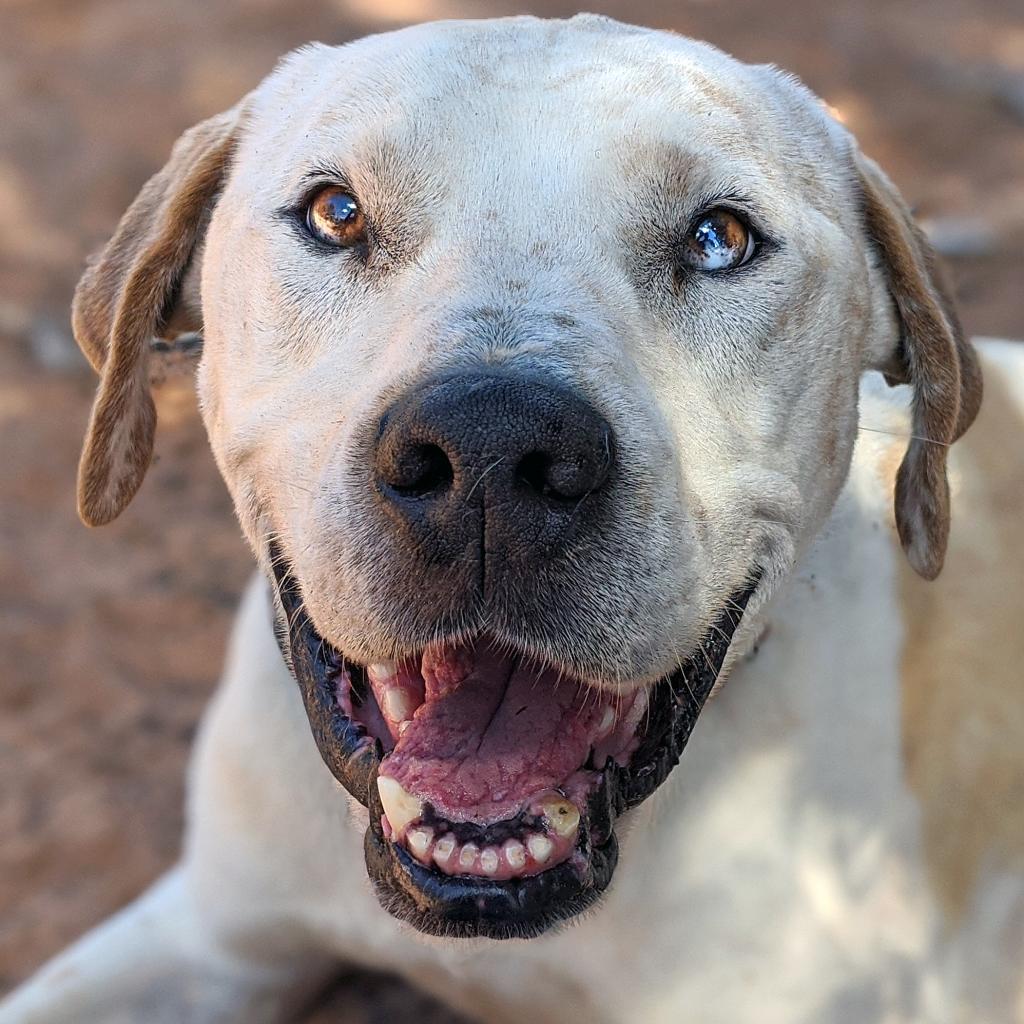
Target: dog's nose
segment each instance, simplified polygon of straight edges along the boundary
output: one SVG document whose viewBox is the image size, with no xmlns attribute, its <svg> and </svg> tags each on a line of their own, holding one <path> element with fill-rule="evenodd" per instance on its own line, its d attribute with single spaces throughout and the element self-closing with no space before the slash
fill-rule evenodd
<svg viewBox="0 0 1024 1024">
<path fill-rule="evenodd" d="M 410 392 L 387 411 L 382 420 L 374 462 L 375 481 L 380 495 L 400 521 L 416 529 L 417 542 L 444 551 L 464 550 L 467 518 L 480 521 L 474 510 L 480 509 L 485 546 L 530 543 L 550 534 L 587 498 L 607 485 L 614 463 L 612 430 L 606 421 L 583 397 L 567 387 L 528 377 L 468 374 L 435 381 Z"/>
</svg>

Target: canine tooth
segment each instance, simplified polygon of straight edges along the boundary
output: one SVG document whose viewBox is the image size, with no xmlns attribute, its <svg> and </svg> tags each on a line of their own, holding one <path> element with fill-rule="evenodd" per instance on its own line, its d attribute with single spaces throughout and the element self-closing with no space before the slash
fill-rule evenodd
<svg viewBox="0 0 1024 1024">
<path fill-rule="evenodd" d="M 580 822 L 580 815 L 578 810 L 572 802 L 564 799 L 551 799 L 546 801 L 540 806 L 544 817 L 557 835 L 564 838 L 574 834 Z"/>
<path fill-rule="evenodd" d="M 387 662 L 373 663 L 367 666 L 367 672 L 377 680 L 382 681 L 386 681 L 394 678 L 397 674 L 397 667 L 395 662 Z"/>
<path fill-rule="evenodd" d="M 600 723 L 598 727 L 597 734 L 600 738 L 607 736 L 611 731 L 615 723 L 616 717 L 614 709 L 609 706 L 605 710 Z"/>
<path fill-rule="evenodd" d="M 544 836 L 535 834 L 530 836 L 527 841 L 527 846 L 530 854 L 537 863 L 542 864 L 546 862 L 550 856 L 553 849 L 553 844 L 551 840 Z"/>
<path fill-rule="evenodd" d="M 409 831 L 406 841 L 408 846 L 413 853 L 421 860 L 425 858 L 433 838 L 433 831 L 428 828 L 417 828 Z"/>
<path fill-rule="evenodd" d="M 467 843 L 462 848 L 459 855 L 459 863 L 462 868 L 470 868 L 474 863 L 479 850 L 475 844 L 471 843 Z"/>
<path fill-rule="evenodd" d="M 400 722 L 398 728 L 398 732 L 400 736 L 403 735 L 412 723 L 411 719 L 407 719 Z"/>
<path fill-rule="evenodd" d="M 402 722 L 411 719 L 416 707 L 410 695 L 400 687 L 387 687 L 382 696 L 382 709 L 386 717 L 393 722 Z"/>
<path fill-rule="evenodd" d="M 487 874 L 495 874 L 499 865 L 499 859 L 497 851 L 489 847 L 484 850 L 480 856 L 480 865 L 482 870 Z"/>
<path fill-rule="evenodd" d="M 436 842 L 433 852 L 434 861 L 445 866 L 450 859 L 456 847 L 456 840 L 452 835 L 446 834 Z"/>
<path fill-rule="evenodd" d="M 514 840 L 509 840 L 504 846 L 504 852 L 506 860 L 510 867 L 517 870 L 525 866 L 526 860 L 525 848 L 521 842 Z"/>
<path fill-rule="evenodd" d="M 420 800 L 405 790 L 396 779 L 380 775 L 377 780 L 378 791 L 385 814 L 394 832 L 400 836 L 410 824 L 422 815 L 422 804 Z"/>
</svg>

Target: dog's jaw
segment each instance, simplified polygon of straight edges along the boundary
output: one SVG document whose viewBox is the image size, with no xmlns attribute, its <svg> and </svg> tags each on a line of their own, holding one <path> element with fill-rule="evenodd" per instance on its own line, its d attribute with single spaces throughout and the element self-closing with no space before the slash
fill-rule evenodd
<svg viewBox="0 0 1024 1024">
<path fill-rule="evenodd" d="M 758 584 L 758 577 L 730 599 L 700 645 L 679 669 L 645 691 L 646 704 L 628 753 L 605 757 L 601 765 L 591 764 L 586 785 L 552 791 L 564 804 L 571 826 L 560 835 L 555 812 L 538 811 L 522 836 L 510 835 L 502 845 L 483 846 L 447 822 L 423 819 L 424 806 L 404 789 L 396 797 L 395 780 L 381 786 L 388 750 L 338 695 L 339 655 L 318 633 L 303 604 L 299 582 L 280 553 L 272 551 L 273 579 L 281 615 L 277 630 L 278 641 L 299 687 L 318 749 L 331 772 L 370 813 L 364 844 L 368 872 L 384 908 L 424 933 L 447 937 L 528 938 L 576 915 L 594 903 L 610 883 L 619 856 L 614 824 L 619 816 L 648 797 L 670 775 L 719 676 L 745 609 Z M 449 861 L 469 849 L 464 871 Z"/>
</svg>

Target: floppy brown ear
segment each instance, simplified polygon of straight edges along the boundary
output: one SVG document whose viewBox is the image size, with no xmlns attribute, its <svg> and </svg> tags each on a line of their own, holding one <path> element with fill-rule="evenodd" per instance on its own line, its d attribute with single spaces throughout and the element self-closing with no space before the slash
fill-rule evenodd
<svg viewBox="0 0 1024 1024">
<path fill-rule="evenodd" d="M 166 166 L 148 181 L 121 220 L 113 237 L 88 267 L 75 292 L 71 316 L 76 340 L 101 378 L 79 466 L 78 509 L 82 521 L 94 527 L 115 519 L 138 490 L 152 457 L 156 413 L 149 386 L 148 361 L 150 343 L 173 319 L 179 328 L 200 326 L 196 321 L 197 296 L 182 302 L 182 282 L 198 273 L 190 264 L 201 241 L 215 198 L 223 182 L 241 118 L 242 105 L 190 128 L 176 143 Z"/>
<path fill-rule="evenodd" d="M 900 539 L 911 565 L 922 577 L 934 579 L 942 568 L 949 533 L 950 511 L 946 464 L 949 446 L 963 434 L 977 415 L 982 395 L 981 371 L 973 348 L 965 338 L 949 293 L 941 276 L 934 253 L 893 184 L 873 161 L 858 153 L 854 157 L 863 197 L 863 208 L 867 233 L 879 252 L 899 324 L 899 347 L 883 369 L 889 384 L 908 383 L 912 386 L 912 437 L 896 478 L 895 515 Z"/>
</svg>

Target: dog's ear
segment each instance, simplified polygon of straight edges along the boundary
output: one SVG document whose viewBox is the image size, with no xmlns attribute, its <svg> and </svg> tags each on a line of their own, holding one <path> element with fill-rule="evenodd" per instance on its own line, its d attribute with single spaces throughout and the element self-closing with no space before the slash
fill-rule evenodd
<svg viewBox="0 0 1024 1024">
<path fill-rule="evenodd" d="M 76 340 L 101 378 L 79 466 L 78 510 L 83 522 L 94 527 L 113 520 L 136 494 L 152 458 L 156 413 L 149 386 L 148 355 L 153 337 L 200 328 L 197 256 L 216 196 L 221 188 L 242 119 L 244 104 L 193 127 L 176 142 L 167 165 L 148 181 L 122 218 L 111 240 L 89 265 L 76 290 L 71 313 Z"/>
<path fill-rule="evenodd" d="M 965 432 L 977 414 L 982 394 L 981 371 L 973 348 L 964 337 L 950 294 L 941 276 L 934 253 L 893 184 L 874 162 L 855 151 L 853 158 L 861 192 L 866 233 L 878 252 L 899 327 L 899 346 L 882 368 L 889 384 L 909 383 L 912 388 L 912 437 L 896 478 L 895 517 L 901 542 L 912 566 L 925 579 L 935 579 L 942 567 L 949 533 L 950 511 L 946 464 L 949 446 Z"/>
</svg>

